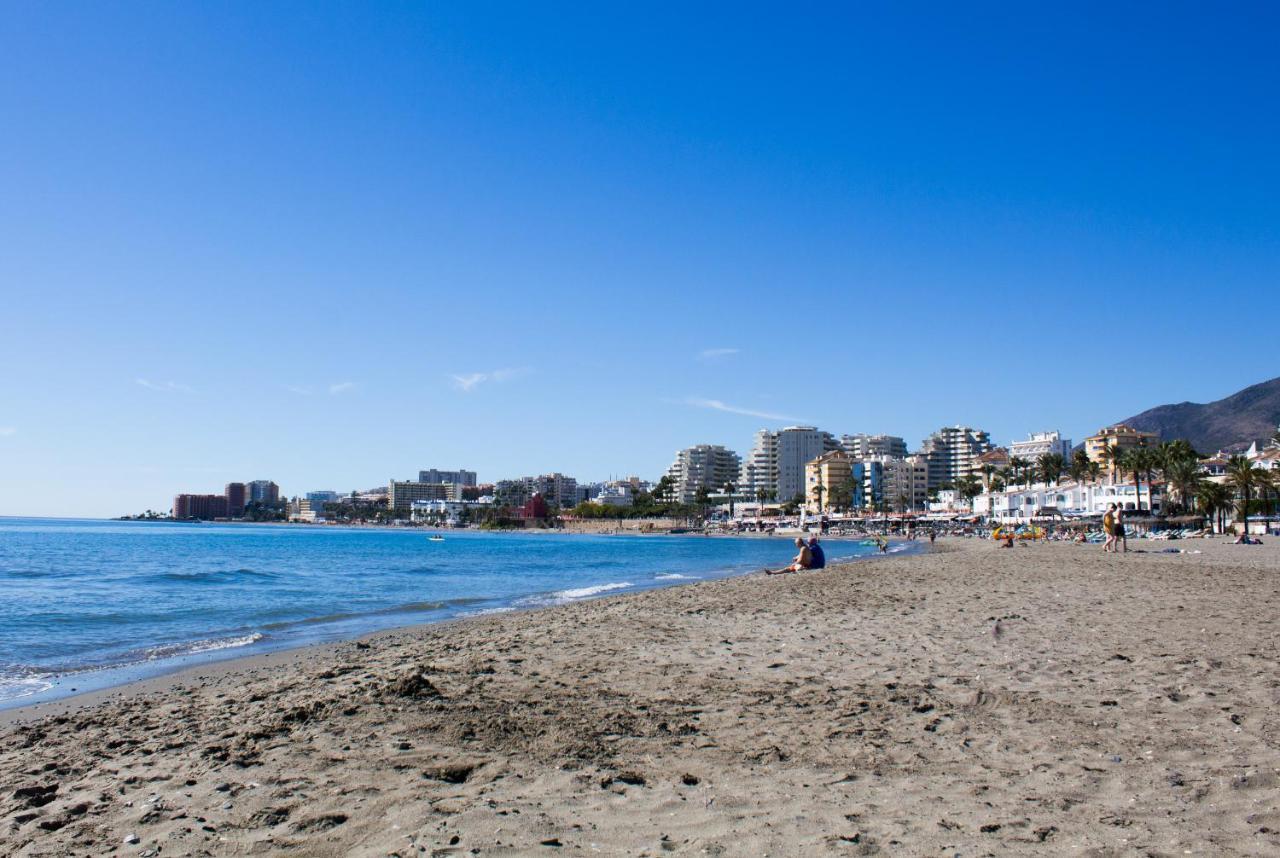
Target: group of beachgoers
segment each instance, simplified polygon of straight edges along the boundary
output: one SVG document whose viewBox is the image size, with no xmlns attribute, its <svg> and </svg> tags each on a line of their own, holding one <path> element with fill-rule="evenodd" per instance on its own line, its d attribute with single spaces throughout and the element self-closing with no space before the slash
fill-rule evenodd
<svg viewBox="0 0 1280 858">
<path fill-rule="evenodd" d="M 1104 515 L 1102 525 L 1105 537 L 1104 548 L 1104 553 L 1116 553 L 1127 552 L 1127 535 L 1123 519 L 1123 509 L 1116 504 L 1112 502 Z"/>
<path fill-rule="evenodd" d="M 803 538 L 797 537 L 795 542 L 798 552 L 789 565 L 781 569 L 775 570 L 764 569 L 765 573 L 771 575 L 822 569 L 825 565 L 825 554 L 817 536 L 811 536 L 807 543 Z"/>
</svg>

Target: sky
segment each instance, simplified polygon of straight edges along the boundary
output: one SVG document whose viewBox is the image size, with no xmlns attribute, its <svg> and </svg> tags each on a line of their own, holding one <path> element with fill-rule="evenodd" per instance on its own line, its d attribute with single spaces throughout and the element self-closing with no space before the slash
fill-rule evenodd
<svg viewBox="0 0 1280 858">
<path fill-rule="evenodd" d="M 558 470 L 588 481 L 634 473 L 655 480 L 682 446 L 717 442 L 745 454 L 756 430 L 805 422 L 836 433 L 901 434 L 913 447 L 940 425 L 984 427 L 999 444 L 1051 428 L 1079 440 L 1102 425 L 1165 402 L 1209 401 L 1280 374 L 1274 331 L 1280 240 L 1280 12 L 1274 4 L 751 4 L 233 3 L 7 3 L 0 30 L 0 515 L 110 516 L 169 507 L 176 492 L 220 492 L 225 482 L 273 478 L 285 493 L 363 489 L 431 467 L 476 469 L 482 481 Z"/>
</svg>

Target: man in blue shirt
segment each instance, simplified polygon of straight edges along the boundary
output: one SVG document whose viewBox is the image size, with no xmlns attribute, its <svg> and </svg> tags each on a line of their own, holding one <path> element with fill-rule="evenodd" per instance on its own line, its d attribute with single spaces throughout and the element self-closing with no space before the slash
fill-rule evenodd
<svg viewBox="0 0 1280 858">
<path fill-rule="evenodd" d="M 809 541 L 808 545 L 811 556 L 811 564 L 809 568 L 813 570 L 821 569 L 825 567 L 825 556 L 823 548 L 819 545 L 818 536 L 812 536 Z"/>
</svg>

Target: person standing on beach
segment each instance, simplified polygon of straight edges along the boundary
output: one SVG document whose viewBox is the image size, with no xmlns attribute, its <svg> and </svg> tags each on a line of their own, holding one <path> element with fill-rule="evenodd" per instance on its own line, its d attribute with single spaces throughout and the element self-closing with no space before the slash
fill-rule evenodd
<svg viewBox="0 0 1280 858">
<path fill-rule="evenodd" d="M 1102 526 L 1106 539 L 1104 543 L 1104 553 L 1110 553 L 1115 545 L 1116 539 L 1116 506 L 1113 502 L 1109 506 L 1103 518 Z"/>
<path fill-rule="evenodd" d="M 1123 517 L 1123 506 L 1117 505 L 1114 521 L 1114 549 L 1117 553 L 1122 551 L 1127 553 L 1127 534 L 1125 528 Z"/>
</svg>

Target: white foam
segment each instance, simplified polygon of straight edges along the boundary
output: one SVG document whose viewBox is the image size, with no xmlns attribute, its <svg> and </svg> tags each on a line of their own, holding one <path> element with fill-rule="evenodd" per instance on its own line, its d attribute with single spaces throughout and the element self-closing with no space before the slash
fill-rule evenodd
<svg viewBox="0 0 1280 858">
<path fill-rule="evenodd" d="M 482 609 L 460 613 L 459 617 L 475 617 L 513 612 L 517 609 L 511 606 L 505 606 L 503 607 L 497 607 Z"/>
<path fill-rule="evenodd" d="M 656 575 L 655 576 L 655 580 L 696 580 L 698 576 L 693 576 L 676 573 L 661 573 Z"/>
<path fill-rule="evenodd" d="M 24 673 L 19 675 L 0 675 L 0 701 L 18 699 L 26 697 L 40 693 L 53 687 L 52 674 L 32 673 Z"/>
<path fill-rule="evenodd" d="M 629 582 L 618 582 L 560 591 L 553 595 L 557 598 L 567 600 L 573 600 L 587 598 L 607 592 L 629 588 L 634 585 Z"/>
<path fill-rule="evenodd" d="M 194 654 L 247 646 L 260 640 L 265 636 L 256 632 L 249 635 L 233 638 L 198 642 L 191 645 L 187 652 Z"/>
</svg>

